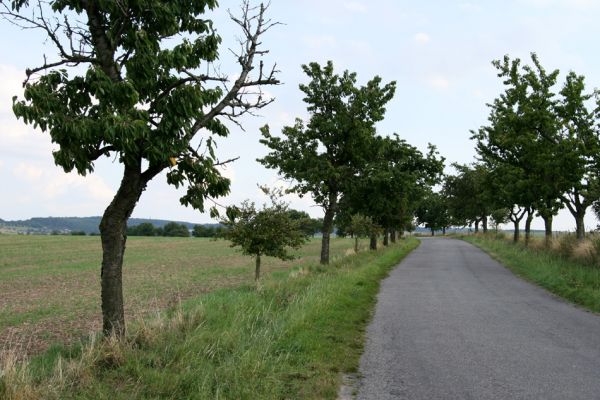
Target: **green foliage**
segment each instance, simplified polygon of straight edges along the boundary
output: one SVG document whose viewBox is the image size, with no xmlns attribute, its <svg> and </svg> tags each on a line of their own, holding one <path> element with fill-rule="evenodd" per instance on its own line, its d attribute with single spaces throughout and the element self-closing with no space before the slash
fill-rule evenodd
<svg viewBox="0 0 600 400">
<path fill-rule="evenodd" d="M 392 98 L 395 91 L 395 82 L 381 86 L 381 78 L 375 77 L 364 86 L 360 87 L 356 86 L 356 74 L 346 71 L 341 75 L 334 74 L 333 64 L 330 60 L 323 68 L 317 62 L 302 66 L 303 71 L 311 80 L 308 85 L 300 85 L 300 90 L 304 93 L 310 118 L 307 124 L 297 118 L 295 126 L 287 126 L 282 129 L 283 138 L 271 135 L 267 125 L 261 129 L 263 137 L 260 141 L 271 149 L 271 153 L 258 161 L 264 165 L 278 170 L 283 177 L 298 182 L 294 189 L 302 194 L 311 193 L 318 204 L 326 204 L 329 193 L 342 191 L 346 180 L 364 165 L 369 157 L 368 150 L 375 131 L 375 123 L 383 119 L 386 104 Z"/>
<path fill-rule="evenodd" d="M 157 230 L 152 223 L 141 223 L 141 224 L 129 227 L 128 226 L 127 233 L 128 236 L 157 236 Z"/>
<path fill-rule="evenodd" d="M 210 238 L 217 237 L 222 235 L 223 228 L 222 226 L 200 225 L 195 225 L 193 228 L 192 235 L 195 237 L 203 237 Z"/>
<path fill-rule="evenodd" d="M 440 157 L 434 146 L 430 145 L 426 155 L 407 143 L 396 134 L 390 137 L 375 137 L 370 151 L 371 157 L 361 174 L 354 178 L 352 186 L 346 192 L 341 202 L 342 212 L 348 215 L 359 213 L 369 217 L 382 228 L 388 230 L 396 229 L 403 230 L 411 222 L 413 214 L 418 202 L 431 186 L 439 182 L 443 172 L 444 157 Z"/>
<path fill-rule="evenodd" d="M 567 75 L 565 84 L 558 94 L 554 88 L 560 71 L 556 70 L 549 73 L 542 67 L 536 55 L 531 55 L 533 65 L 521 65 L 521 60 L 517 58 L 512 60 L 507 56 L 493 62 L 505 86 L 505 91 L 490 106 L 489 124 L 473 133 L 479 156 L 494 173 L 499 187 L 499 197 L 508 209 L 516 205 L 537 210 L 542 217 L 549 220 L 564 204 L 576 219 L 579 233 L 585 211 L 600 194 L 598 173 L 600 146 L 597 109 L 590 111 L 587 105 L 593 96 L 585 93 L 584 77 L 571 72 Z"/>
<path fill-rule="evenodd" d="M 171 222 L 163 226 L 161 236 L 172 237 L 190 237 L 190 232 L 186 225 L 182 224 L 179 224 L 175 222 Z"/>
<path fill-rule="evenodd" d="M 240 246 L 243 253 L 257 258 L 257 278 L 261 255 L 270 256 L 285 260 L 293 259 L 293 256 L 289 253 L 289 249 L 298 249 L 307 239 L 307 235 L 302 229 L 302 220 L 292 218 L 288 205 L 279 199 L 281 193 L 276 191 L 271 194 L 271 205 L 264 204 L 261 210 L 257 210 L 254 203 L 246 200 L 238 207 L 232 207 L 227 210 L 227 218 L 220 221 L 224 226 L 223 237 L 231 241 L 233 246 Z"/>
<path fill-rule="evenodd" d="M 429 192 L 423 197 L 416 210 L 415 215 L 419 224 L 423 224 L 427 228 L 431 230 L 432 234 L 436 231 L 444 229 L 450 225 L 450 216 L 448 210 L 448 206 L 446 198 L 441 193 Z"/>
<path fill-rule="evenodd" d="M 323 229 L 324 238 L 323 245 L 325 249 L 336 211 L 340 194 L 345 192 L 353 183 L 353 179 L 365 166 L 372 155 L 369 151 L 375 134 L 375 124 L 383 119 L 386 105 L 391 99 L 395 91 L 395 82 L 383 85 L 380 77 L 375 77 L 364 86 L 357 86 L 356 74 L 345 71 L 341 76 L 334 73 L 333 63 L 330 61 L 323 67 L 316 63 L 301 66 L 303 70 L 310 79 L 308 84 L 300 86 L 310 117 L 307 123 L 297 118 L 295 125 L 283 127 L 282 137 L 272 136 L 268 126 L 264 126 L 261 130 L 263 136 L 262 142 L 272 151 L 259 161 L 268 168 L 277 169 L 283 177 L 296 183 L 293 189 L 302 195 L 310 193 L 317 204 L 321 205 L 325 210 Z M 329 261 L 323 258 L 324 263 Z"/>
<path fill-rule="evenodd" d="M 491 211 L 497 208 L 497 198 L 494 191 L 493 179 L 489 170 L 484 164 L 464 165 L 454 163 L 453 166 L 456 170 L 458 174 L 446 176 L 444 184 L 443 193 L 447 200 L 447 205 L 452 220 L 451 224 L 462 226 L 469 225 L 473 222 L 477 224 L 486 219 Z"/>
</svg>

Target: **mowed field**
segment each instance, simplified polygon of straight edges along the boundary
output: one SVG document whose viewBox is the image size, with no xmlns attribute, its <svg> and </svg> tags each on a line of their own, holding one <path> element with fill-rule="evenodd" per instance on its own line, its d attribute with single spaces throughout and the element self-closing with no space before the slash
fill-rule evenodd
<svg viewBox="0 0 600 400">
<path fill-rule="evenodd" d="M 100 300 L 100 278 L 101 246 L 99 237 L 0 235 L 0 350 L 15 349 L 21 354 L 33 354 L 44 350 L 54 343 L 70 343 L 101 329 Z M 227 241 L 198 238 L 159 238 L 129 237 L 127 244 L 123 275 L 126 318 L 130 320 L 147 316 L 174 305 L 181 300 L 220 288 L 252 284 L 253 278 L 254 260 L 231 247 Z M 263 277 L 298 265 L 318 262 L 320 250 L 320 239 L 313 239 L 294 254 L 299 258 L 285 262 L 265 256 L 262 265 Z M 331 254 L 335 259 L 352 251 L 352 240 L 336 238 L 331 240 Z"/>
</svg>

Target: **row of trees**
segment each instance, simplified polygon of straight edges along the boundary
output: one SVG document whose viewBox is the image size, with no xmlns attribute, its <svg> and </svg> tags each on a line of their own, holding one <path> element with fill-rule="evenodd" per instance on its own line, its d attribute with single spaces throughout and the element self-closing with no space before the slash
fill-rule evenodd
<svg viewBox="0 0 600 400">
<path fill-rule="evenodd" d="M 203 15 L 218 5 L 214 0 L 188 0 L 161 2 L 158 14 L 156 1 L 102 2 L 82 0 L 13 0 L 0 3 L 2 16 L 22 27 L 41 30 L 57 51 L 53 58 L 44 56 L 41 65 L 27 69 L 23 99 L 13 98 L 14 115 L 48 133 L 57 147 L 53 154 L 56 164 L 66 172 L 75 171 L 84 176 L 93 171 L 98 158 L 111 157 L 124 165 L 120 187 L 104 212 L 99 228 L 102 242 L 101 301 L 104 334 L 122 336 L 125 330 L 122 282 L 122 268 L 127 236 L 127 222 L 150 180 L 164 173 L 169 184 L 187 189 L 180 202 L 204 212 L 205 200 L 229 194 L 230 181 L 219 173 L 219 166 L 229 162 L 217 159 L 214 138 L 230 134 L 225 121 L 240 125 L 240 117 L 267 106 L 273 99 L 262 94 L 264 86 L 278 84 L 276 68 L 267 68 L 261 58 L 269 52 L 262 47 L 263 35 L 277 24 L 266 17 L 267 6 L 253 7 L 244 0 L 240 15 L 231 16 L 241 33 L 239 52 L 233 57 L 239 68 L 232 81 L 218 71 L 220 38 L 212 22 Z M 426 155 L 396 136 L 377 136 L 376 124 L 384 118 L 387 104 L 395 93 L 395 82 L 384 84 L 379 76 L 358 87 L 356 74 L 346 71 L 338 76 L 331 62 L 324 66 L 314 63 L 302 67 L 310 82 L 300 86 L 311 118 L 284 128 L 281 137 L 272 135 L 267 125 L 262 130 L 262 141 L 271 152 L 258 161 L 296 183 L 292 189 L 301 195 L 309 195 L 323 208 L 321 262 L 329 263 L 329 241 L 334 224 L 361 235 L 356 216 L 362 215 L 374 248 L 378 231 L 383 233 L 386 242 L 411 223 L 419 200 L 440 179 L 444 163 L 432 145 Z M 294 247 L 300 242 L 295 233 L 299 228 L 303 238 L 318 228 L 300 223 L 306 218 L 294 218 L 290 210 L 274 205 L 277 217 L 268 221 L 285 221 L 288 241 L 283 244 Z M 223 225 L 265 216 L 251 204 L 230 209 Z M 231 224 L 228 236 L 235 243 L 256 230 L 239 231 Z M 265 249 L 250 252 L 259 256 L 268 253 Z M 245 209 L 254 217 L 245 218 Z"/>
<path fill-rule="evenodd" d="M 395 90 L 395 82 L 383 84 L 380 77 L 375 77 L 362 86 L 357 85 L 357 74 L 344 71 L 341 75 L 335 74 L 332 61 L 323 66 L 315 62 L 302 67 L 310 82 L 300 86 L 310 116 L 308 122 L 297 118 L 294 125 L 283 127 L 280 136 L 273 135 L 268 126 L 262 127 L 262 141 L 271 151 L 258 161 L 269 168 L 275 169 L 286 179 L 295 183 L 291 190 L 303 195 L 310 195 L 324 211 L 322 230 L 321 264 L 329 264 L 329 243 L 334 224 L 344 232 L 351 230 L 353 216 L 358 215 L 368 218 L 377 229 L 370 229 L 371 249 L 377 246 L 377 232 L 383 233 L 385 245 L 390 240 L 395 241 L 395 231 L 403 232 L 406 226 L 412 223 L 413 212 L 421 196 L 433 185 L 439 182 L 443 171 L 443 160 L 432 145 L 426 155 L 397 136 L 377 136 L 376 123 L 384 119 L 387 104 L 393 97 Z"/>
<path fill-rule="evenodd" d="M 586 91 L 585 78 L 570 71 L 562 84 L 558 84 L 559 70 L 548 72 L 542 67 L 537 55 L 531 54 L 532 65 L 523 65 L 521 60 L 508 57 L 493 62 L 504 85 L 504 92 L 489 105 L 490 113 L 487 124 L 472 132 L 472 139 L 476 142 L 477 162 L 470 165 L 453 164 L 456 174 L 446 177 L 442 189 L 425 197 L 418 216 L 419 221 L 432 229 L 440 229 L 452 225 L 474 225 L 477 232 L 480 224 L 485 232 L 488 228 L 488 218 L 496 224 L 510 222 L 514 225 L 514 240 L 519 241 L 521 221 L 525 221 L 526 240 L 528 240 L 532 221 L 536 215 L 544 220 L 546 239 L 551 238 L 553 217 L 565 206 L 574 218 L 577 238 L 582 239 L 585 235 L 584 218 L 588 209 L 600 200 L 600 99 L 597 92 Z"/>
<path fill-rule="evenodd" d="M 188 227 L 184 224 L 179 224 L 175 222 L 170 222 L 161 227 L 156 227 L 151 223 L 143 223 L 133 226 L 127 228 L 127 236 L 154 236 L 177 237 L 189 237 L 190 233 Z"/>
</svg>

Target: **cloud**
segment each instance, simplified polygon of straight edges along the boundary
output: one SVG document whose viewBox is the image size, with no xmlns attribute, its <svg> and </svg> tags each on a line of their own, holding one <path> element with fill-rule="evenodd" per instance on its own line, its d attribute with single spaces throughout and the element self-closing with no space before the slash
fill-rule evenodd
<svg viewBox="0 0 600 400">
<path fill-rule="evenodd" d="M 366 5 L 358 1 L 349 1 L 344 3 L 344 6 L 346 10 L 353 12 L 360 13 L 364 13 L 368 11 L 368 9 Z"/>
<path fill-rule="evenodd" d="M 46 200 L 56 200 L 65 195 L 69 197 L 75 192 L 88 199 L 105 203 L 109 201 L 114 195 L 114 191 L 101 177 L 92 174 L 84 177 L 74 172 L 66 173 L 58 168 L 45 169 L 32 163 L 24 162 L 19 162 L 12 170 L 14 176 L 17 180 L 29 182 L 29 188 L 35 188 L 36 193 Z"/>
<path fill-rule="evenodd" d="M 441 75 L 433 75 L 428 78 L 427 79 L 427 84 L 431 87 L 438 90 L 445 90 L 449 88 L 450 86 L 450 81 L 445 77 Z"/>
<path fill-rule="evenodd" d="M 431 40 L 430 36 L 426 33 L 420 32 L 416 34 L 415 33 L 414 40 L 415 42 L 420 45 L 424 45 L 428 44 Z"/>
</svg>

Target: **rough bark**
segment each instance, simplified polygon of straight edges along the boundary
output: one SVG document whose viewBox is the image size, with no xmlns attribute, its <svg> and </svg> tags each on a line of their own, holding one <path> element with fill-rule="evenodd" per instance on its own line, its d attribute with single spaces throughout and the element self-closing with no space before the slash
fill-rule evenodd
<svg viewBox="0 0 600 400">
<path fill-rule="evenodd" d="M 370 237 L 370 249 L 373 250 L 377 250 L 377 235 L 373 234 Z"/>
<path fill-rule="evenodd" d="M 336 205 L 337 205 L 337 192 L 331 192 L 329 195 L 328 201 L 323 221 L 322 239 L 320 261 L 321 264 L 329 264 L 329 254 L 330 236 L 332 231 Z"/>
<path fill-rule="evenodd" d="M 101 305 L 103 317 L 103 335 L 108 336 L 112 335 L 121 336 L 125 333 L 125 325 L 122 284 L 122 273 L 123 257 L 126 245 L 126 236 L 127 222 L 147 183 L 143 178 L 139 165 L 135 166 L 126 166 L 120 186 L 114 198 L 105 211 L 99 227 L 101 235 L 103 253 L 101 273 Z"/>
<path fill-rule="evenodd" d="M 519 241 L 520 233 L 519 226 L 520 220 L 515 220 L 513 221 L 514 229 L 513 238 L 513 242 L 516 243 Z"/>
<path fill-rule="evenodd" d="M 482 226 L 483 232 L 484 234 L 488 232 L 488 220 L 487 216 L 483 216 L 481 220 L 482 222 Z"/>
<path fill-rule="evenodd" d="M 431 236 L 435 236 L 435 232 L 434 228 L 430 228 L 431 232 Z"/>
<path fill-rule="evenodd" d="M 355 239 L 354 248 L 355 253 L 359 253 L 358 252 L 359 239 L 358 236 L 355 236 L 354 241 Z"/>
<path fill-rule="evenodd" d="M 260 273 L 261 259 L 261 255 L 259 254 L 256 255 L 255 270 L 255 282 L 258 282 L 260 278 Z"/>
<path fill-rule="evenodd" d="M 525 228 L 525 244 L 528 245 L 531 237 L 531 225 L 534 215 L 534 211 L 533 209 L 527 209 L 527 214 Z"/>
<path fill-rule="evenodd" d="M 479 231 L 479 222 L 481 222 L 477 219 L 476 218 L 474 228 L 474 232 L 477 234 Z"/>
<path fill-rule="evenodd" d="M 384 246 L 388 246 L 389 244 L 389 231 L 386 229 L 384 232 L 383 240 L 383 244 Z"/>
<path fill-rule="evenodd" d="M 444 227 L 446 226 L 442 227 L 442 235 L 445 235 L 446 233 L 446 227 Z"/>
<path fill-rule="evenodd" d="M 576 221 L 576 232 L 577 238 L 578 240 L 582 240 L 585 238 L 585 234 L 584 213 L 576 215 L 575 217 Z"/>
<path fill-rule="evenodd" d="M 545 247 L 549 247 L 551 239 L 552 239 L 552 229 L 553 215 L 544 213 L 541 216 L 544 221 L 545 229 Z"/>
<path fill-rule="evenodd" d="M 396 243 L 397 238 L 396 234 L 396 230 L 394 229 L 392 229 L 390 233 L 390 240 L 392 243 Z"/>
</svg>

